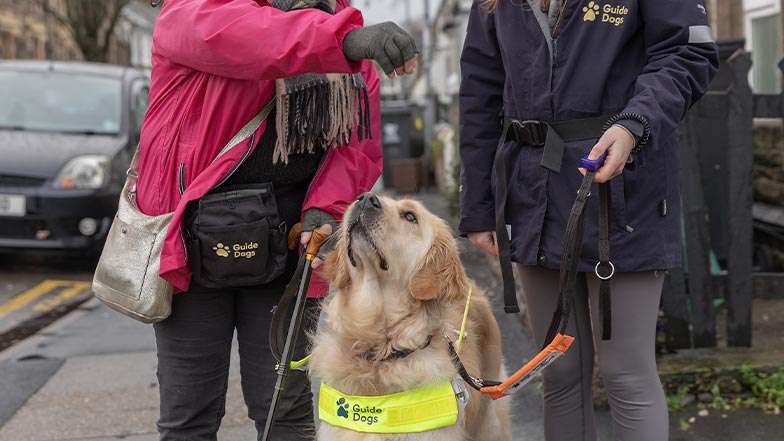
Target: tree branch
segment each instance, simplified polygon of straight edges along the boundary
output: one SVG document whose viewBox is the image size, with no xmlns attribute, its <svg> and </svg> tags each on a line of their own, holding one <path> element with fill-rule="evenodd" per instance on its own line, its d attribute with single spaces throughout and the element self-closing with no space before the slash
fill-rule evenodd
<svg viewBox="0 0 784 441">
<path fill-rule="evenodd" d="M 102 46 L 104 50 L 108 51 L 108 48 L 111 36 L 114 32 L 117 23 L 121 15 L 123 8 L 128 4 L 130 0 L 116 0 L 114 12 L 112 16 L 108 27 L 103 39 L 103 44 Z"/>
<path fill-rule="evenodd" d="M 74 31 L 72 23 L 68 17 L 62 15 L 57 11 L 50 6 L 49 0 L 37 0 L 37 2 L 41 7 L 44 13 L 48 15 L 53 18 L 61 24 L 65 26 L 74 34 Z"/>
</svg>

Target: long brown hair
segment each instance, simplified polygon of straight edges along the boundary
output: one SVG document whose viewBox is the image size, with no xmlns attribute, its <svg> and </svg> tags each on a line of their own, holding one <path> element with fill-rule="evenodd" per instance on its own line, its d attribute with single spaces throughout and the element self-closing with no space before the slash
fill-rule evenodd
<svg viewBox="0 0 784 441">
<path fill-rule="evenodd" d="M 493 13 L 496 9 L 501 0 L 484 0 L 483 5 L 488 13 Z M 546 13 L 549 12 L 551 0 L 542 0 L 541 5 L 541 10 Z"/>
</svg>

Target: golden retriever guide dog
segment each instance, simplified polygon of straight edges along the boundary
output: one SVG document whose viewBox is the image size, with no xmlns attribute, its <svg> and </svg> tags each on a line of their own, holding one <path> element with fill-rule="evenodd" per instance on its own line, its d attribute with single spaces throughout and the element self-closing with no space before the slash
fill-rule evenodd
<svg viewBox="0 0 784 441">
<path fill-rule="evenodd" d="M 448 225 L 417 202 L 409 200 L 398 201 L 366 193 L 355 201 L 345 215 L 335 250 L 328 255 L 323 274 L 333 285 L 335 290 L 324 306 L 324 322 L 315 335 L 310 363 L 310 374 L 320 379 L 334 391 L 326 395 L 323 384 L 319 407 L 320 416 L 326 413 L 360 424 L 362 432 L 332 425 L 322 421 L 318 430 L 318 440 L 409 441 L 511 440 L 508 406 L 503 400 L 496 402 L 468 387 L 469 402 L 457 412 L 456 423 L 431 430 L 403 433 L 370 433 L 385 410 L 383 406 L 365 405 L 350 397 L 375 397 L 392 394 L 406 398 L 411 391 L 453 381 L 459 376 L 449 355 L 446 337 L 457 340 L 469 289 L 473 286 L 470 313 L 460 356 L 470 374 L 489 379 L 501 379 L 503 370 L 500 331 L 484 293 L 468 279 L 460 262 L 456 244 Z M 419 407 L 420 411 L 407 415 L 408 422 L 424 419 L 426 426 L 431 408 Z"/>
</svg>

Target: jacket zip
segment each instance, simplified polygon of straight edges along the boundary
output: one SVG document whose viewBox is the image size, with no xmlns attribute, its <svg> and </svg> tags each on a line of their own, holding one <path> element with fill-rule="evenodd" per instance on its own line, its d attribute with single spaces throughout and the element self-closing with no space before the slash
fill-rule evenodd
<svg viewBox="0 0 784 441">
<path fill-rule="evenodd" d="M 321 171 L 328 157 L 331 152 L 332 148 L 328 148 L 326 152 L 320 161 L 317 169 L 315 174 L 308 187 L 305 196 L 305 202 L 310 195 L 311 189 L 314 181 Z"/>
<path fill-rule="evenodd" d="M 181 198 L 186 190 L 185 173 L 186 168 L 185 163 L 180 163 L 179 169 L 178 180 L 178 189 Z M 189 257 L 187 249 L 187 246 L 184 235 L 184 228 L 181 227 L 179 236 L 183 249 L 184 258 L 186 263 L 189 261 Z"/>
<path fill-rule="evenodd" d="M 179 176 L 178 180 L 179 190 L 179 195 L 182 197 L 186 189 L 185 180 L 185 163 L 180 163 L 179 170 Z"/>
<path fill-rule="evenodd" d="M 555 121 L 556 112 L 555 107 L 555 99 L 553 91 L 555 70 L 558 66 L 557 58 L 558 56 L 558 46 L 560 37 L 564 26 L 566 25 L 568 0 L 561 0 L 562 4 L 559 6 L 562 12 L 560 12 L 552 30 L 552 52 L 551 57 L 552 57 L 550 69 L 550 102 L 553 121 Z"/>
<path fill-rule="evenodd" d="M 555 121 L 555 117 L 556 113 L 555 108 L 555 100 L 553 86 L 554 88 L 554 82 L 555 70 L 557 66 L 558 37 L 552 39 L 553 50 L 551 66 L 550 67 L 550 100 L 551 110 L 553 121 Z"/>
</svg>

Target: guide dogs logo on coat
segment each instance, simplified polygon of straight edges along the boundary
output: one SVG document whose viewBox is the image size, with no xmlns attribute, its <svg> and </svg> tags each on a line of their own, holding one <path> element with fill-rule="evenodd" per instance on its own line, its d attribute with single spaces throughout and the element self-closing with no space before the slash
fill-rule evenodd
<svg viewBox="0 0 784 441">
<path fill-rule="evenodd" d="M 620 26 L 624 23 L 626 17 L 629 13 L 628 6 L 607 4 L 602 5 L 594 1 L 590 1 L 587 5 L 582 8 L 584 22 L 594 22 L 598 21 L 602 23 L 608 23 L 617 27 Z"/>
</svg>

